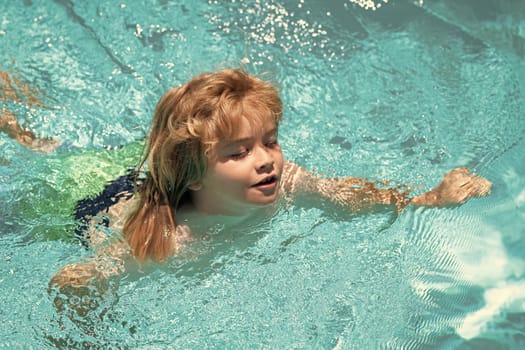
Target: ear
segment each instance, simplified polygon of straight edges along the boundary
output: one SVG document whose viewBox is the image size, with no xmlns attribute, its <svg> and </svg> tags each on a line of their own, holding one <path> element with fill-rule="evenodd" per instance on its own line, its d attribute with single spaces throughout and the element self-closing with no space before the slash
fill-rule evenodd
<svg viewBox="0 0 525 350">
<path fill-rule="evenodd" d="M 202 189 L 202 184 L 199 182 L 196 182 L 192 183 L 188 185 L 188 189 L 192 190 L 193 191 L 198 191 Z"/>
</svg>

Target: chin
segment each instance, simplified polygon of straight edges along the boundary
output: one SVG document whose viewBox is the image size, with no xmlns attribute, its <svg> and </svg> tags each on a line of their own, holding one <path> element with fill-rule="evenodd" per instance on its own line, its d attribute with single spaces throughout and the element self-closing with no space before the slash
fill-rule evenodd
<svg viewBox="0 0 525 350">
<path fill-rule="evenodd" d="M 265 195 L 261 193 L 257 193 L 256 195 L 247 196 L 245 199 L 245 201 L 247 205 L 258 206 L 265 206 L 270 205 L 276 202 L 280 196 L 279 197 L 280 192 L 278 187 L 271 194 L 267 194 Z"/>
<path fill-rule="evenodd" d="M 260 206 L 265 206 L 270 205 L 276 202 L 278 197 L 278 193 L 275 194 L 271 196 L 268 196 L 264 198 L 255 200 L 251 202 L 253 205 Z"/>
</svg>

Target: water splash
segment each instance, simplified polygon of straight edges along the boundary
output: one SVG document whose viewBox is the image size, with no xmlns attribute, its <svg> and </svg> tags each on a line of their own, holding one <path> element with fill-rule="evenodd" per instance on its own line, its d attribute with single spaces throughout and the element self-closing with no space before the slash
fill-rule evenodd
<svg viewBox="0 0 525 350">
<path fill-rule="evenodd" d="M 350 2 L 355 4 L 365 9 L 366 10 L 372 10 L 374 11 L 381 8 L 383 3 L 388 3 L 388 0 L 377 1 L 369 0 L 350 0 Z"/>
</svg>

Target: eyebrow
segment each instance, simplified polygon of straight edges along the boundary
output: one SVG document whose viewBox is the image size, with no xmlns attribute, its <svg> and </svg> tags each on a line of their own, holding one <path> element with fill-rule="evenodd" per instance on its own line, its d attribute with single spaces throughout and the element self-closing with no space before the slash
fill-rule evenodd
<svg viewBox="0 0 525 350">
<path fill-rule="evenodd" d="M 225 147 L 239 143 L 243 143 L 249 141 L 253 139 L 253 137 L 244 137 L 246 138 L 242 138 L 230 140 L 226 141 Z M 263 137 L 266 137 L 272 134 L 277 134 L 278 132 L 278 128 L 276 127 L 264 132 Z"/>
</svg>

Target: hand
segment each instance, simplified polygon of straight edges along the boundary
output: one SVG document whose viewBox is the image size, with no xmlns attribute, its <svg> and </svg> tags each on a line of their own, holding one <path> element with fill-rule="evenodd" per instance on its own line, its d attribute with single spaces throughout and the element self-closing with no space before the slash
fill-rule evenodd
<svg viewBox="0 0 525 350">
<path fill-rule="evenodd" d="M 99 304 L 110 289 L 113 290 L 118 287 L 118 280 L 110 278 L 119 274 L 119 267 L 112 264 L 106 260 L 100 261 L 93 261 L 82 263 L 66 265 L 50 280 L 48 292 L 54 296 L 54 303 L 59 313 L 68 310 L 74 312 L 80 317 L 84 317 L 97 308 Z"/>
<path fill-rule="evenodd" d="M 107 285 L 103 285 L 106 280 L 100 277 L 100 273 L 96 268 L 95 264 L 72 264 L 64 267 L 52 278 L 49 284 L 49 292 L 54 294 L 54 303 L 58 311 L 63 311 L 67 309 L 76 311 L 78 316 L 84 317 L 94 308 L 92 304 L 93 297 L 93 293 L 101 289 L 100 294 L 107 290 Z M 93 289 L 93 284 L 97 285 Z M 55 292 L 51 292 L 54 288 Z"/>
<path fill-rule="evenodd" d="M 467 168 L 456 168 L 447 173 L 439 185 L 430 191 L 412 199 L 411 202 L 417 205 L 434 206 L 443 206 L 459 204 L 463 203 L 471 197 L 489 195 L 492 183 L 486 179 L 475 174 L 471 174 Z"/>
<path fill-rule="evenodd" d="M 97 267 L 95 263 L 81 263 L 77 264 L 72 264 L 64 266 L 56 275 L 54 275 L 49 284 L 52 287 L 62 288 L 66 287 L 79 288 L 89 286 L 92 280 L 97 279 L 102 279 L 103 276 L 101 272 Z"/>
</svg>

